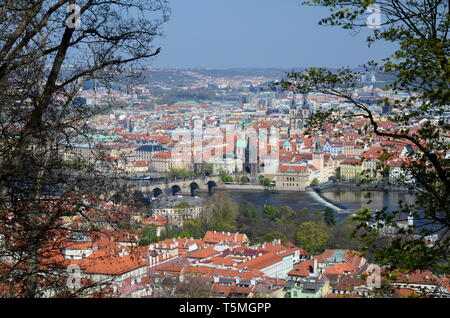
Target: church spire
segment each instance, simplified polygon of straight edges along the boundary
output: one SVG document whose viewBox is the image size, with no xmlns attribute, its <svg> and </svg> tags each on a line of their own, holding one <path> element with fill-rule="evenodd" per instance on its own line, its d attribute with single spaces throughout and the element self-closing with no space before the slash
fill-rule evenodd
<svg viewBox="0 0 450 318">
<path fill-rule="evenodd" d="M 292 109 L 296 109 L 296 99 L 295 92 L 293 92 L 293 97 L 292 99 L 290 108 Z"/>
<path fill-rule="evenodd" d="M 305 109 L 309 109 L 310 107 L 310 105 L 308 101 L 308 93 L 304 93 L 302 94 L 303 98 L 302 108 Z"/>
<path fill-rule="evenodd" d="M 314 143 L 314 148 L 313 153 L 320 154 L 324 152 L 323 150 L 323 146 L 320 140 L 320 138 L 317 138 Z"/>
</svg>

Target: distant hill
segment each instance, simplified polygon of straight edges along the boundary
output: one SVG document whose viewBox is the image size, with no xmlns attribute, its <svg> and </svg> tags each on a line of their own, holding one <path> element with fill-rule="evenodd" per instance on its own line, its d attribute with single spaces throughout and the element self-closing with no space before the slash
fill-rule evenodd
<svg viewBox="0 0 450 318">
<path fill-rule="evenodd" d="M 284 76 L 286 72 L 292 71 L 292 69 L 265 68 L 233 68 L 229 69 L 188 69 L 190 71 L 201 74 L 206 76 L 217 77 L 257 77 L 276 78 L 280 78 Z"/>
<path fill-rule="evenodd" d="M 219 69 L 201 69 L 199 68 L 173 69 L 152 68 L 141 71 L 141 76 L 137 79 L 124 79 L 118 86 L 140 83 L 154 86 L 163 86 L 171 88 L 184 87 L 188 87 L 197 82 L 199 78 L 205 76 L 214 78 L 233 77 L 262 77 L 274 80 L 285 78 L 287 73 L 293 71 L 302 71 L 307 68 L 293 68 L 289 69 L 275 68 L 241 68 Z M 377 83 L 370 83 L 370 74 L 362 85 L 373 85 L 377 87 L 381 87 L 393 81 L 396 78 L 390 74 L 375 73 Z M 92 82 L 88 82 L 84 88 L 88 89 L 92 87 Z M 333 67 L 328 70 L 336 70 Z M 361 71 L 359 68 L 354 71 Z"/>
</svg>

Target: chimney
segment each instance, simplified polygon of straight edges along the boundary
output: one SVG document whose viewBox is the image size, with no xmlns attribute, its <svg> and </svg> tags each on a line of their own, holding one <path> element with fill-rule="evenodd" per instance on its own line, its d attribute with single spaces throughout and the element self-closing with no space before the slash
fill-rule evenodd
<svg viewBox="0 0 450 318">
<path fill-rule="evenodd" d="M 317 274 L 318 266 L 317 259 L 315 258 L 313 258 L 313 273 L 316 274 Z"/>
</svg>

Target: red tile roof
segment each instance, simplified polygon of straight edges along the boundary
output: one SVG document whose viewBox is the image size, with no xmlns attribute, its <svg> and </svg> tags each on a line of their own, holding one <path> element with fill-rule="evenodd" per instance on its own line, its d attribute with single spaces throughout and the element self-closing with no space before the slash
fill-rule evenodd
<svg viewBox="0 0 450 318">
<path fill-rule="evenodd" d="M 222 243 L 239 244 L 243 244 L 248 240 L 246 235 L 241 233 L 220 232 L 212 231 L 207 231 L 204 236 L 203 241 L 206 243 L 213 244 Z"/>
<path fill-rule="evenodd" d="M 202 259 L 210 257 L 217 255 L 218 255 L 222 252 L 220 252 L 211 247 L 206 248 L 202 249 L 201 249 L 188 254 L 188 258 L 195 258 Z"/>
<path fill-rule="evenodd" d="M 311 270 L 313 266 L 313 260 L 311 259 L 302 262 L 294 266 L 294 268 L 287 274 L 290 276 L 308 277 L 312 272 Z"/>
<path fill-rule="evenodd" d="M 253 270 L 261 270 L 276 263 L 281 262 L 283 259 L 279 256 L 272 253 L 267 253 L 260 256 L 254 258 L 248 261 L 241 263 L 236 266 L 238 268 L 245 268 Z"/>
</svg>

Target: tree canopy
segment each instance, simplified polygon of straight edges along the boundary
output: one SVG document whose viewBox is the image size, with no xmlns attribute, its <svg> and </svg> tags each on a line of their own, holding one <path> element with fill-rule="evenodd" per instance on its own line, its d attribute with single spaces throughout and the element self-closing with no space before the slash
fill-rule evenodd
<svg viewBox="0 0 450 318">
<path fill-rule="evenodd" d="M 2 2 L 0 7 L 0 239 L 9 243 L 0 245 L 0 286 L 6 287 L 9 295 L 39 297 L 50 294 L 58 296 L 75 294 L 60 280 L 67 268 L 54 264 L 55 275 L 44 274 L 41 269 L 56 250 L 60 250 L 80 229 L 68 225 L 68 220 L 79 219 L 84 225 L 85 236 L 97 229 L 94 224 L 114 227 L 127 221 L 125 217 L 114 223 L 99 203 L 104 200 L 109 201 L 113 196 L 133 202 L 133 195 L 124 195 L 130 191 L 119 184 L 114 161 L 106 155 L 104 149 L 96 149 L 92 146 L 95 129 L 88 124 L 88 119 L 97 114 L 105 114 L 115 103 L 113 97 L 106 102 L 90 105 L 75 97 L 89 80 L 108 91 L 116 80 L 136 77 L 141 67 L 139 63 L 159 54 L 161 49 L 154 47 L 154 39 L 161 34 L 161 27 L 168 19 L 169 10 L 166 1 L 140 0 L 57 0 L 17 0 Z M 92 160 L 84 161 L 74 147 L 81 143 L 88 145 Z"/>
</svg>

